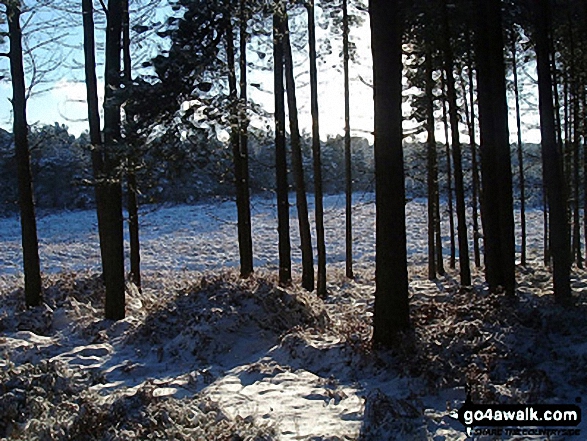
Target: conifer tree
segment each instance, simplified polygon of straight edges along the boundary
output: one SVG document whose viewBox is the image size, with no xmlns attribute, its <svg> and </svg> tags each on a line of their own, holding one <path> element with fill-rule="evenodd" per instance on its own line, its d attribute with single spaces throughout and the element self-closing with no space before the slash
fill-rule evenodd
<svg viewBox="0 0 587 441">
<path fill-rule="evenodd" d="M 375 295 L 373 340 L 375 344 L 390 346 L 397 342 L 398 332 L 405 330 L 409 327 L 408 280 L 407 269 L 405 202 L 404 170 L 402 144 L 402 47 L 401 43 L 402 25 L 400 2 L 391 0 L 369 0 L 374 78 L 375 134 L 376 215 L 376 290 Z"/>
</svg>

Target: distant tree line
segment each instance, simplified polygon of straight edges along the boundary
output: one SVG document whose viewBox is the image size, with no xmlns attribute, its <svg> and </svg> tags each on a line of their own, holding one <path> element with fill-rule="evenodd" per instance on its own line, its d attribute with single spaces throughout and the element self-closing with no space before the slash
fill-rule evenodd
<svg viewBox="0 0 587 441">
<path fill-rule="evenodd" d="M 142 185 L 139 198 L 141 204 L 191 204 L 218 197 L 235 197 L 231 154 L 226 144 L 214 139 L 209 139 L 204 131 L 199 142 L 195 137 L 175 145 L 152 142 L 148 151 L 142 154 L 137 174 Z M 34 182 L 35 206 L 42 211 L 94 209 L 95 205 L 87 133 L 76 137 L 68 133 L 67 126 L 57 124 L 51 125 L 32 126 L 29 133 L 29 142 L 31 146 L 31 170 Z M 270 139 L 253 137 L 250 141 L 250 185 L 252 194 L 270 197 L 275 186 L 275 153 Z M 4 178 L 0 182 L 0 216 L 11 216 L 18 212 L 17 176 L 11 171 L 15 168 L 14 148 L 11 133 L 0 129 L 0 172 Z M 344 192 L 344 139 L 340 136 L 323 141 L 324 156 L 323 177 L 325 194 L 339 194 Z M 374 192 L 372 146 L 363 138 L 353 138 L 353 170 L 356 192 Z M 313 192 L 313 173 L 311 165 L 310 139 L 303 138 L 303 157 L 309 192 Z M 417 177 L 419 172 L 415 165 L 412 197 L 423 197 L 422 184 Z M 293 188 L 293 182 L 291 178 L 289 184 Z"/>
<path fill-rule="evenodd" d="M 153 145 L 150 154 L 142 156 L 143 163 L 138 172 L 142 185 L 139 199 L 141 204 L 190 204 L 216 197 L 235 197 L 231 154 L 222 142 L 202 136 L 201 144 L 186 143 L 182 146 Z M 95 209 L 87 135 L 83 134 L 78 137 L 69 134 L 66 126 L 57 124 L 51 125 L 32 126 L 29 134 L 31 149 L 31 169 L 34 183 L 35 203 L 40 211 Z M 270 196 L 275 186 L 275 153 L 270 140 L 252 137 L 250 150 L 251 194 Z M 4 177 L 0 184 L 0 216 L 11 216 L 18 212 L 18 197 L 14 165 L 14 152 L 11 133 L 0 129 L 0 172 Z M 324 193 L 329 194 L 342 194 L 345 190 L 344 136 L 336 136 L 322 142 Z M 426 198 L 427 193 L 425 148 L 422 144 L 407 142 L 404 146 L 406 161 L 406 194 L 409 199 Z M 366 139 L 352 137 L 352 170 L 355 193 L 374 192 L 374 162 L 372 146 Z M 542 208 L 542 173 L 539 145 L 525 145 L 526 188 L 531 191 L 526 197 L 526 208 Z M 311 165 L 310 139 L 304 138 L 304 168 L 309 191 L 313 192 L 313 173 Z M 471 175 L 471 157 L 464 151 L 463 166 L 465 176 Z M 444 174 L 439 177 L 440 192 L 447 193 L 447 180 Z M 446 157 L 440 155 L 443 146 L 439 143 L 439 169 L 446 168 Z M 520 186 L 514 185 L 515 201 L 519 207 Z M 512 155 L 512 167 L 517 168 L 517 155 Z M 470 186 L 467 190 L 467 201 L 472 197 Z M 156 159 L 162 157 L 168 158 L 163 162 Z M 150 159 L 152 166 L 146 166 Z"/>
</svg>

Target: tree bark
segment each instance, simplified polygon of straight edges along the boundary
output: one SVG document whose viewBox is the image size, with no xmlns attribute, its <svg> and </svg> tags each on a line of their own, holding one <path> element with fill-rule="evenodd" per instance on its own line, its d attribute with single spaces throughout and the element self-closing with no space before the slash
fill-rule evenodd
<svg viewBox="0 0 587 441">
<path fill-rule="evenodd" d="M 517 49 L 516 40 L 513 41 L 512 48 L 512 60 L 513 80 L 517 131 L 517 149 L 520 192 L 520 215 L 521 237 L 521 265 L 526 267 L 527 261 L 527 256 L 526 252 L 527 244 L 526 219 L 526 211 L 525 184 L 524 161 L 522 137 L 521 117 L 517 69 Z"/>
<path fill-rule="evenodd" d="M 99 208 L 103 207 L 102 196 L 104 184 L 103 179 L 103 151 L 102 137 L 100 131 L 100 121 L 96 73 L 95 42 L 94 31 L 93 8 L 92 0 L 82 0 L 83 23 L 84 35 L 84 55 L 85 77 L 88 111 L 89 132 L 91 145 L 91 155 L 93 172 L 95 184 L 94 186 L 95 190 L 96 204 Z M 99 232 L 103 231 L 104 227 L 104 222 L 101 210 L 97 208 L 98 226 Z M 104 233 L 100 233 L 101 238 Z"/>
<path fill-rule="evenodd" d="M 460 281 L 462 286 L 471 286 L 470 262 L 468 248 L 467 228 L 462 163 L 462 157 L 458 121 L 458 112 L 455 83 L 453 71 L 453 55 L 449 35 L 450 30 L 448 19 L 447 7 L 445 3 L 443 10 L 444 31 L 444 48 L 443 52 L 444 58 L 444 67 L 446 75 L 447 96 L 449 105 L 449 112 L 450 122 L 455 185 L 455 191 L 459 253 L 459 263 Z"/>
<path fill-rule="evenodd" d="M 439 221 L 437 217 L 438 209 L 437 203 L 438 183 L 438 170 L 435 131 L 434 104 L 434 87 L 433 72 L 432 53 L 427 46 L 425 58 L 426 80 L 426 103 L 427 119 L 426 123 L 427 135 L 427 187 L 428 231 L 428 278 L 431 280 L 435 279 L 437 274 L 437 258 L 438 254 L 436 248 L 436 233 Z"/>
<path fill-rule="evenodd" d="M 315 29 L 314 6 L 313 0 L 309 1 L 306 6 L 308 14 L 308 25 L 309 47 L 311 99 L 312 135 L 312 144 L 314 179 L 315 213 L 318 269 L 317 272 L 317 294 L 320 296 L 326 296 L 327 292 L 326 287 L 326 252 L 324 226 L 324 214 L 323 201 L 322 178 L 321 152 L 319 126 L 318 89 L 316 58 L 316 42 Z"/>
<path fill-rule="evenodd" d="M 279 284 L 286 285 L 291 284 L 291 250 L 289 224 L 289 211 L 286 144 L 285 129 L 284 74 L 284 45 L 283 41 L 285 29 L 284 24 L 285 9 L 282 1 L 278 0 L 276 9 L 273 15 L 274 89 L 275 107 L 275 141 L 276 151 L 275 155 L 276 165 L 276 185 L 278 228 L 279 268 Z"/>
<path fill-rule="evenodd" d="M 354 278 L 353 269 L 353 249 L 352 244 L 353 240 L 352 217 L 352 166 L 351 145 L 350 122 L 350 97 L 349 74 L 349 31 L 348 8 L 348 0 L 342 0 L 343 18 L 343 59 L 344 81 L 345 117 L 344 151 L 345 161 L 345 245 L 345 262 L 346 278 Z"/>
<path fill-rule="evenodd" d="M 583 231 L 585 247 L 585 256 L 587 256 L 587 142 L 585 142 L 585 133 L 584 134 L 582 146 L 583 158 L 583 162 L 582 166 L 583 170 Z M 587 93 L 585 92 L 585 88 L 581 88 L 580 92 L 583 112 L 582 113 L 582 118 L 584 122 L 587 110 Z M 582 129 L 585 131 L 585 125 Z"/>
<path fill-rule="evenodd" d="M 240 0 L 240 24 L 239 28 L 240 40 L 240 58 L 239 62 L 240 72 L 240 106 L 239 118 L 240 122 L 239 139 L 239 149 L 238 154 L 235 158 L 236 197 L 237 201 L 239 247 L 241 267 L 241 277 L 246 278 L 253 273 L 253 253 L 251 223 L 248 155 L 248 122 L 247 109 L 248 105 L 247 90 L 247 59 L 246 55 L 247 39 L 247 27 L 248 15 L 246 8 L 245 0 Z"/>
<path fill-rule="evenodd" d="M 447 102 L 445 92 L 446 91 L 444 75 L 441 75 L 443 92 L 442 104 L 443 120 L 445 139 L 445 146 L 447 166 L 447 183 L 448 205 L 449 228 L 450 246 L 450 253 L 449 268 L 455 269 L 456 255 L 455 233 L 454 222 L 453 195 L 452 175 L 453 177 L 449 136 L 448 117 L 446 108 Z"/>
<path fill-rule="evenodd" d="M 565 205 L 566 197 L 564 189 L 561 152 L 557 145 L 555 122 L 555 110 L 553 106 L 553 82 L 551 74 L 551 65 L 549 53 L 550 17 L 549 5 L 547 0 L 536 0 L 535 5 L 535 48 L 537 59 L 540 123 L 544 174 L 549 210 L 550 249 L 553 262 L 553 279 L 555 299 L 558 303 L 567 304 L 572 300 L 570 284 L 570 260 L 569 237 Z"/>
<path fill-rule="evenodd" d="M 583 269 L 583 259 L 581 251 L 580 199 L 580 156 L 579 109 L 577 93 L 576 90 L 573 97 L 573 137 L 572 141 L 573 155 L 573 240 L 572 244 L 573 248 L 573 253 L 578 268 Z"/>
<path fill-rule="evenodd" d="M 129 165 L 134 169 L 129 170 L 127 176 L 127 189 L 128 193 L 127 197 L 127 201 L 129 220 L 130 264 L 130 276 L 131 280 L 140 292 L 142 291 L 140 263 L 140 246 L 138 202 L 138 185 L 134 168 L 134 162 Z"/>
<path fill-rule="evenodd" d="M 551 35 L 549 33 L 548 42 L 548 47 L 549 51 L 548 54 L 550 62 L 551 81 L 553 86 L 552 88 L 554 108 L 554 123 L 557 146 L 560 152 L 562 161 L 564 166 L 563 143 L 562 125 L 560 111 L 561 107 L 560 103 L 559 88 L 559 82 L 556 64 L 556 56 L 554 46 Z M 564 177 L 564 167 L 563 169 L 563 179 Z"/>
<path fill-rule="evenodd" d="M 228 72 L 231 129 L 230 140 L 232 148 L 234 168 L 237 215 L 237 231 L 239 247 L 240 267 L 241 277 L 246 278 L 252 274 L 253 268 L 252 234 L 251 229 L 248 160 L 248 121 L 246 113 L 247 101 L 247 81 L 246 77 L 247 71 L 246 61 L 247 21 L 245 10 L 245 4 L 240 3 L 240 47 L 241 55 L 239 67 L 240 71 L 240 82 L 241 100 L 238 99 L 235 61 L 234 42 L 231 14 L 227 11 L 228 17 L 226 23 L 225 38 Z M 230 3 L 226 0 L 225 5 L 226 10 L 230 12 Z"/>
<path fill-rule="evenodd" d="M 480 237 L 478 215 L 479 183 L 477 149 L 475 134 L 475 106 L 473 76 L 473 66 L 471 54 L 471 50 L 469 50 L 467 67 L 468 71 L 469 101 L 467 104 L 467 93 L 463 80 L 462 87 L 464 107 L 469 137 L 469 144 L 471 152 L 472 194 L 472 198 L 471 202 L 472 208 L 473 234 L 473 247 L 474 261 L 477 268 L 481 266 L 480 250 L 479 241 Z"/>
<path fill-rule="evenodd" d="M 25 304 L 30 307 L 39 305 L 41 301 L 42 284 L 39 253 L 33 189 L 28 141 L 28 127 L 26 115 L 26 90 L 23 63 L 22 34 L 20 23 L 20 2 L 8 1 L 6 5 L 10 47 L 10 67 L 13 95 L 12 99 L 13 115 L 13 131 L 17 172 L 19 202 L 25 285 Z"/>
<path fill-rule="evenodd" d="M 310 292 L 314 289 L 314 275 L 313 260 L 310 227 L 308 212 L 301 146 L 301 142 L 299 132 L 298 117 L 293 68 L 293 63 L 287 18 L 285 15 L 284 22 L 284 47 L 285 73 L 291 137 L 292 161 L 292 165 L 296 190 L 296 203 L 298 214 L 298 219 L 300 232 L 302 261 L 302 287 Z"/>
<path fill-rule="evenodd" d="M 542 199 L 543 217 L 543 247 L 544 251 L 543 256 L 543 262 L 545 267 L 549 267 L 551 263 L 550 241 L 549 226 L 548 202 L 547 191 L 545 181 L 545 175 L 543 171 Z"/>
<path fill-rule="evenodd" d="M 495 291 L 501 286 L 508 295 L 515 295 L 515 247 L 513 209 L 512 182 L 505 76 L 505 70 L 503 58 L 503 40 L 501 24 L 501 5 L 499 0 L 481 0 L 479 4 L 477 26 L 477 44 L 478 94 L 481 146 L 481 160 L 483 185 L 482 206 L 482 215 L 484 234 L 486 277 L 490 289 Z"/>
<path fill-rule="evenodd" d="M 408 329 L 410 323 L 409 316 L 405 210 L 405 194 L 402 137 L 402 50 L 401 41 L 402 29 L 399 2 L 390 0 L 370 0 L 369 6 L 374 76 L 375 142 L 376 220 L 376 286 L 374 310 L 374 323 L 373 340 L 376 345 L 391 346 L 398 340 L 398 332 Z"/>
<path fill-rule="evenodd" d="M 569 112 L 572 116 L 570 122 L 567 118 L 566 124 L 569 128 L 569 140 L 571 144 L 572 152 L 572 168 L 573 172 L 572 181 L 572 210 L 573 220 L 572 253 L 573 258 L 578 268 L 583 269 L 583 260 L 581 250 L 580 199 L 580 126 L 580 110 L 579 91 L 581 87 L 578 83 L 577 72 L 575 61 L 576 53 L 575 48 L 574 35 L 572 27 L 572 18 L 569 13 L 568 23 L 569 41 L 568 49 L 570 53 L 569 70 L 569 93 L 570 95 Z"/>
<path fill-rule="evenodd" d="M 140 255 L 139 209 L 138 196 L 138 185 L 136 177 L 136 169 L 135 152 L 131 148 L 128 157 L 127 184 L 127 200 L 128 222 L 130 249 L 130 276 L 131 280 L 140 292 L 142 291 L 141 284 Z M 122 22 L 122 41 L 123 63 L 123 80 L 127 89 L 132 87 L 132 72 L 130 46 L 130 29 L 129 0 L 123 0 L 122 7 L 123 11 Z M 129 114 L 127 112 L 125 124 L 128 130 L 133 131 L 130 126 L 132 122 Z M 131 140 L 132 134 L 127 132 L 127 147 L 135 141 Z"/>
<path fill-rule="evenodd" d="M 119 91 L 121 74 L 121 54 L 122 2 L 118 0 L 108 0 L 108 10 L 105 51 L 104 143 L 103 162 L 104 181 L 103 193 L 98 208 L 103 214 L 104 227 L 100 232 L 100 238 L 104 279 L 106 290 L 105 315 L 107 319 L 118 320 L 125 317 L 125 287 L 124 264 L 123 231 L 122 196 L 121 184 L 117 169 L 119 165 L 116 150 L 120 145 L 121 138 L 120 133 L 121 120 Z"/>
<path fill-rule="evenodd" d="M 104 263 L 103 245 L 102 245 L 105 235 L 104 231 L 106 227 L 104 213 L 103 209 L 104 205 L 104 194 L 105 188 L 104 165 L 102 136 L 100 130 L 100 121 L 96 71 L 95 45 L 93 11 L 92 0 L 82 0 L 84 39 L 84 54 L 85 76 L 88 110 L 89 131 L 91 146 L 91 154 L 97 212 L 99 237 L 102 256 L 102 271 L 105 272 Z"/>
</svg>

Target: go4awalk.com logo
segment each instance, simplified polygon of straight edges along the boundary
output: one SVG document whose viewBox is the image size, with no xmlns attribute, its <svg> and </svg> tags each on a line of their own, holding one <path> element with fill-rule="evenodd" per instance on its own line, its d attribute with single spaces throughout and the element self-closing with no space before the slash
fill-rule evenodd
<svg viewBox="0 0 587 441">
<path fill-rule="evenodd" d="M 467 429 L 468 436 L 478 435 L 511 436 L 525 435 L 530 436 L 534 435 L 541 436 L 573 436 L 580 435 L 580 430 L 575 428 L 581 421 L 581 410 L 579 406 L 571 404 L 526 404 L 476 404 L 468 401 L 458 410 L 458 419 Z M 485 429 L 489 427 L 494 429 Z"/>
</svg>

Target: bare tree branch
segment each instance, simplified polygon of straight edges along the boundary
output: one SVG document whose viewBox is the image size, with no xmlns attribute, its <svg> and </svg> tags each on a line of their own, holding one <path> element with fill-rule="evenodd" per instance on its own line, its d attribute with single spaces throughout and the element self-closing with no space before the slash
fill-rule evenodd
<svg viewBox="0 0 587 441">
<path fill-rule="evenodd" d="M 103 11 L 106 15 L 107 17 L 108 13 L 108 9 L 106 5 L 103 0 L 99 0 L 102 7 Z"/>
<path fill-rule="evenodd" d="M 373 84 L 367 81 L 360 75 L 358 75 L 358 77 L 359 81 L 363 83 L 365 85 L 371 88 L 373 88 Z"/>
</svg>

